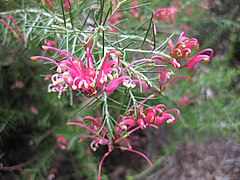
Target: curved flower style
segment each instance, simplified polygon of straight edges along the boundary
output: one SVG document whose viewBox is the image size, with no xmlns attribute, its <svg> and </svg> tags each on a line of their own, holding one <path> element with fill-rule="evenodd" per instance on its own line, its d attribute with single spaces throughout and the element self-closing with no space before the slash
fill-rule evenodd
<svg viewBox="0 0 240 180">
<path fill-rule="evenodd" d="M 191 69 L 195 67 L 198 62 L 202 61 L 207 64 L 210 60 L 213 55 L 213 50 L 209 48 L 208 48 L 206 49 L 205 49 L 199 52 L 193 56 L 189 58 L 183 67 L 185 67 L 189 69 Z M 210 55 L 208 55 L 202 54 L 206 52 L 210 52 Z"/>
<path fill-rule="evenodd" d="M 105 91 L 106 92 L 111 92 L 115 90 L 119 84 L 131 78 L 127 76 L 120 76 L 118 71 L 120 63 L 119 51 L 112 50 L 106 54 L 101 63 L 99 71 L 95 70 L 93 62 L 93 58 L 90 51 L 90 47 L 86 47 L 86 64 L 80 59 L 75 58 L 72 54 L 65 50 L 61 50 L 54 47 L 48 46 L 41 46 L 45 50 L 53 50 L 58 52 L 58 56 L 59 58 L 57 62 L 52 59 L 47 57 L 41 56 L 34 56 L 31 58 L 32 60 L 41 59 L 49 61 L 55 65 L 57 73 L 52 75 L 51 76 L 52 83 L 49 86 L 49 92 L 53 92 L 57 91 L 61 93 L 61 92 L 66 91 L 67 87 L 68 87 L 74 90 L 78 90 L 82 92 L 86 97 L 90 97 L 94 96 L 99 92 Z M 110 56 L 116 56 L 116 59 L 108 60 Z M 62 54 L 66 58 L 62 60 L 60 58 Z"/>
<path fill-rule="evenodd" d="M 11 20 L 15 29 L 15 30 L 5 21 L 1 19 L 0 18 L 0 22 L 2 22 L 13 34 L 15 38 L 20 39 L 24 42 L 25 42 L 25 39 L 24 39 L 19 27 L 16 21 L 13 16 L 9 15 L 6 15 L 2 17 L 5 17 L 3 18 L 9 19 Z"/>
<path fill-rule="evenodd" d="M 98 150 L 99 145 L 106 145 L 108 146 L 108 150 L 104 155 L 101 160 L 99 164 L 98 173 L 98 180 L 100 180 L 101 171 L 102 165 L 107 156 L 116 148 L 126 151 L 128 151 L 132 152 L 141 156 L 148 162 L 151 167 L 153 165 L 152 164 L 150 160 L 142 153 L 133 149 L 132 148 L 129 142 L 126 138 L 128 136 L 134 132 L 139 129 L 138 127 L 132 130 L 128 131 L 125 129 L 120 129 L 119 130 L 119 125 L 115 124 L 115 129 L 117 129 L 118 127 L 118 131 L 115 131 L 113 136 L 108 133 L 102 122 L 102 118 L 95 118 L 91 116 L 87 116 L 82 119 L 81 119 L 77 122 L 68 122 L 67 125 L 75 125 L 84 128 L 90 132 L 94 134 L 95 135 L 86 135 L 82 136 L 79 140 L 80 142 L 84 139 L 93 139 L 91 143 L 90 144 L 91 149 L 94 151 Z M 125 141 L 126 146 L 122 146 L 117 144 L 121 141 Z"/>
<path fill-rule="evenodd" d="M 158 66 L 157 69 L 158 74 L 159 78 L 158 77 L 159 86 L 159 90 L 156 91 L 160 93 L 161 93 L 170 85 L 175 81 L 178 79 L 186 79 L 190 81 L 194 80 L 193 79 L 189 77 L 185 76 L 176 76 L 172 78 L 170 77 L 175 74 L 174 73 L 171 69 L 166 69 L 166 67 L 164 66 Z M 156 59 L 156 64 L 160 64 L 162 62 L 168 62 L 167 59 L 161 56 L 153 56 L 152 59 Z M 177 68 L 179 67 L 174 67 Z"/>
</svg>

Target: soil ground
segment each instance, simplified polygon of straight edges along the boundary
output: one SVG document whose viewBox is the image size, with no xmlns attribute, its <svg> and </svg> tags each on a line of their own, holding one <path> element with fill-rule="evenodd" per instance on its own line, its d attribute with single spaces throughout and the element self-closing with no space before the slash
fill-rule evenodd
<svg viewBox="0 0 240 180">
<path fill-rule="evenodd" d="M 240 145 L 230 141 L 223 140 L 218 138 L 209 137 L 201 144 L 197 144 L 193 141 L 186 143 L 182 143 L 181 145 L 174 155 L 163 158 L 161 162 L 153 169 L 149 168 L 133 177 L 133 179 L 137 179 L 158 180 L 224 180 L 240 180 Z M 110 174 L 110 179 L 126 179 L 122 176 L 127 170 L 123 166 L 119 166 Z"/>
</svg>

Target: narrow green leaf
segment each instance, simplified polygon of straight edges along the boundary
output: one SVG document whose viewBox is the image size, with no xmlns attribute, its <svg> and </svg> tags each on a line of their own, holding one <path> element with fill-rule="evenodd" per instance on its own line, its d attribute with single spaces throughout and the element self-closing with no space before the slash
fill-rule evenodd
<svg viewBox="0 0 240 180">
<path fill-rule="evenodd" d="M 135 28 L 134 31 L 135 32 L 144 26 L 148 21 L 148 19 L 146 20 L 140 25 Z"/>
<path fill-rule="evenodd" d="M 131 100 L 132 100 L 130 97 L 130 95 L 127 96 L 129 97 L 125 99 L 129 99 L 126 110 L 125 110 L 124 114 L 128 114 L 127 113 L 129 109 L 131 104 Z"/>
<path fill-rule="evenodd" d="M 108 96 L 108 100 L 109 100 L 119 105 L 126 107 L 127 106 L 123 104 L 109 97 Z"/>
<path fill-rule="evenodd" d="M 103 58 L 105 54 L 104 55 L 105 51 L 105 39 L 104 41 L 105 37 L 105 34 L 103 29 L 102 34 L 102 54 Z"/>
<path fill-rule="evenodd" d="M 84 21 L 82 26 L 81 31 L 83 30 L 89 17 L 91 12 L 93 11 L 91 10 L 90 10 L 87 15 Z"/>
<path fill-rule="evenodd" d="M 117 12 L 121 12 L 130 10 L 134 8 L 137 8 L 147 6 L 152 4 L 150 3 L 145 3 L 143 4 L 142 4 L 134 6 L 131 7 L 118 10 Z"/>
<path fill-rule="evenodd" d="M 104 5 L 106 4 L 104 4 L 105 0 L 100 0 L 100 11 L 98 15 L 99 17 L 99 23 L 101 26 L 103 14 L 104 9 Z"/>
<path fill-rule="evenodd" d="M 98 24 L 96 16 L 97 16 L 97 11 L 95 11 L 94 14 L 93 19 L 95 24 L 93 25 L 98 26 L 100 25 Z"/>
<path fill-rule="evenodd" d="M 114 45 L 106 38 L 104 39 L 108 44 L 109 42 L 109 45 L 113 47 L 117 50 L 121 51 L 119 48 Z"/>
<path fill-rule="evenodd" d="M 105 18 L 102 25 L 104 26 L 109 17 L 109 16 L 112 11 L 112 5 L 111 5 L 108 10 Z"/>
<path fill-rule="evenodd" d="M 146 34 L 142 43 L 141 47 L 143 47 L 144 44 L 146 40 L 151 27 L 153 15 L 153 12 L 152 14 L 148 28 Z"/>
<path fill-rule="evenodd" d="M 70 0 L 69 3 L 69 11 L 71 24 L 72 25 L 72 29 L 74 29 L 73 19 L 72 8 Z"/>
<path fill-rule="evenodd" d="M 165 49 L 166 45 L 167 47 L 168 41 L 168 40 L 172 38 L 173 37 L 175 33 L 172 33 L 171 36 L 168 37 L 160 46 L 155 49 L 155 51 L 163 51 L 161 50 Z"/>
<path fill-rule="evenodd" d="M 66 22 L 65 13 L 64 9 L 63 0 L 61 0 L 62 13 L 64 22 L 65 29 L 66 27 Z"/>
<path fill-rule="evenodd" d="M 98 101 L 100 100 L 96 98 L 95 99 L 89 102 L 74 112 L 71 116 L 75 116 L 76 114 L 80 112 L 87 107 L 91 106 Z"/>
<path fill-rule="evenodd" d="M 134 43 L 133 41 L 131 42 L 122 48 L 122 51 L 127 48 Z"/>
</svg>

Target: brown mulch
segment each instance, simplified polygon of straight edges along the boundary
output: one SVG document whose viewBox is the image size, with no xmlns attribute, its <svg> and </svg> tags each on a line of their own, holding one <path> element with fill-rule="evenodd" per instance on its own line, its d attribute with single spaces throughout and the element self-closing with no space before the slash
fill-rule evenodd
<svg viewBox="0 0 240 180">
<path fill-rule="evenodd" d="M 160 180 L 224 180 L 240 180 L 240 144 L 237 144 L 230 141 L 226 141 L 210 137 L 202 144 L 200 145 L 195 144 L 194 142 L 184 143 L 176 153 L 172 156 L 165 158 L 163 162 L 157 170 L 155 167 L 154 173 L 147 173 L 151 176 L 146 177 L 143 172 L 137 179 Z"/>
</svg>

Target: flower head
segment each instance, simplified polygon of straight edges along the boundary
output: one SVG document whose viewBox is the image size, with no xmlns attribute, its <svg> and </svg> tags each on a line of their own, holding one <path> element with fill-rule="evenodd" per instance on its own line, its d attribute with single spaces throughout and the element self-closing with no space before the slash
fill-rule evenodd
<svg viewBox="0 0 240 180">
<path fill-rule="evenodd" d="M 63 55 L 65 59 L 59 59 L 56 61 L 50 58 L 42 56 L 34 56 L 31 58 L 32 60 L 41 59 L 52 62 L 56 67 L 56 73 L 51 75 L 52 83 L 49 84 L 49 92 L 62 92 L 69 88 L 76 91 L 81 91 L 84 96 L 89 97 L 95 96 L 99 92 L 105 91 L 110 92 L 114 91 L 120 83 L 124 82 L 127 79 L 131 79 L 127 76 L 123 76 L 119 75 L 120 59 L 120 54 L 117 50 L 112 50 L 106 54 L 100 64 L 99 70 L 95 69 L 93 61 L 93 57 L 91 53 L 91 48 L 87 45 L 85 49 L 86 55 L 85 64 L 83 60 L 74 57 L 72 54 L 65 50 L 61 50 L 54 47 L 48 46 L 42 46 L 44 50 L 53 50 L 58 52 L 59 56 Z M 112 59 L 109 58 L 112 57 Z"/>
<path fill-rule="evenodd" d="M 73 1 L 71 0 L 65 0 L 64 3 L 64 7 L 65 5 L 64 9 L 67 13 L 68 12 L 70 8 L 70 3 Z"/>
<path fill-rule="evenodd" d="M 133 6 L 133 9 L 132 7 L 130 10 L 130 11 L 133 17 L 138 17 L 139 16 L 138 11 L 139 10 L 135 7 L 134 6 L 137 6 L 138 5 L 138 1 L 136 0 L 132 0 L 130 3 L 131 6 Z"/>
<path fill-rule="evenodd" d="M 197 39 L 193 38 L 190 38 L 186 37 L 186 33 L 184 32 L 182 32 L 179 37 L 174 47 L 172 41 L 170 38 L 168 42 L 168 46 L 170 53 L 171 57 L 177 61 L 175 62 L 180 62 L 181 60 L 190 56 L 191 54 L 191 48 L 199 49 L 199 44 Z"/>
<path fill-rule="evenodd" d="M 56 42 L 54 40 L 46 39 L 44 45 L 48 46 L 52 46 L 53 48 L 56 44 Z"/>
<path fill-rule="evenodd" d="M 167 110 L 166 111 L 166 106 L 163 104 L 159 104 L 153 107 L 149 107 L 144 110 L 142 104 L 139 104 L 138 106 L 137 115 L 138 116 L 134 115 L 133 107 L 129 109 L 130 115 L 125 116 L 121 115 L 122 120 L 120 124 L 119 124 L 122 129 L 125 125 L 127 130 L 138 124 L 138 125 L 141 129 L 145 129 L 146 127 L 150 126 L 157 127 L 154 125 L 158 125 L 161 124 L 166 121 L 167 123 L 171 123 L 175 122 L 178 118 L 180 114 L 180 112 L 179 110 L 175 108 Z M 175 112 L 173 111 L 177 112 L 177 115 L 175 116 L 170 113 Z"/>
<path fill-rule="evenodd" d="M 170 7 L 162 8 L 158 8 L 154 14 L 153 13 L 153 18 L 155 18 L 160 21 L 171 23 L 173 23 L 175 19 L 175 15 L 177 11 L 176 7 L 172 6 Z"/>
<path fill-rule="evenodd" d="M 128 128 L 128 129 L 124 127 L 130 126 L 132 127 L 136 125 L 136 123 L 134 123 L 132 119 L 126 120 L 123 121 L 125 122 L 120 122 L 119 124 L 115 124 L 115 130 L 113 136 L 109 134 L 109 132 L 104 128 L 102 118 L 95 118 L 91 116 L 87 116 L 77 122 L 68 122 L 67 125 L 75 125 L 84 128 L 93 134 L 94 135 L 85 135 L 80 138 L 79 141 L 80 142 L 84 139 L 92 139 L 90 146 L 93 151 L 96 151 L 99 147 L 100 145 L 104 146 L 108 146 L 108 150 L 104 155 L 101 160 L 99 164 L 98 173 L 98 180 L 102 179 L 100 177 L 102 165 L 107 156 L 116 148 L 126 151 L 129 151 L 141 156 L 148 162 L 150 166 L 152 165 L 151 161 L 142 153 L 138 151 L 134 150 L 127 139 L 128 136 L 140 128 L 138 128 L 138 127 L 134 129 Z M 124 141 L 126 145 L 124 146 L 119 144 L 120 141 Z M 122 118 L 118 118 L 117 121 L 121 119 Z M 135 124 L 130 124 L 133 123 Z"/>
<path fill-rule="evenodd" d="M 175 68 L 181 68 L 185 67 L 189 69 L 191 69 L 195 67 L 198 63 L 198 62 L 203 61 L 207 64 L 209 62 L 213 55 L 213 50 L 209 48 L 203 50 L 192 56 L 191 57 L 192 51 L 193 49 L 197 50 L 199 48 L 199 44 L 197 39 L 193 38 L 189 38 L 187 37 L 185 32 L 182 32 L 179 37 L 175 45 L 173 43 L 171 39 L 168 40 L 168 47 L 170 54 L 171 58 L 169 59 L 165 58 L 161 56 L 153 56 L 152 59 L 156 58 L 157 59 L 165 63 L 169 63 L 171 65 Z M 185 64 L 180 61 L 184 61 L 182 60 L 186 59 Z M 210 55 L 208 55 L 204 53 L 208 53 Z"/>
<path fill-rule="evenodd" d="M 68 142 L 63 135 L 59 134 L 57 134 L 56 143 L 56 144 L 60 149 L 65 150 L 66 150 L 66 146 Z"/>
</svg>

